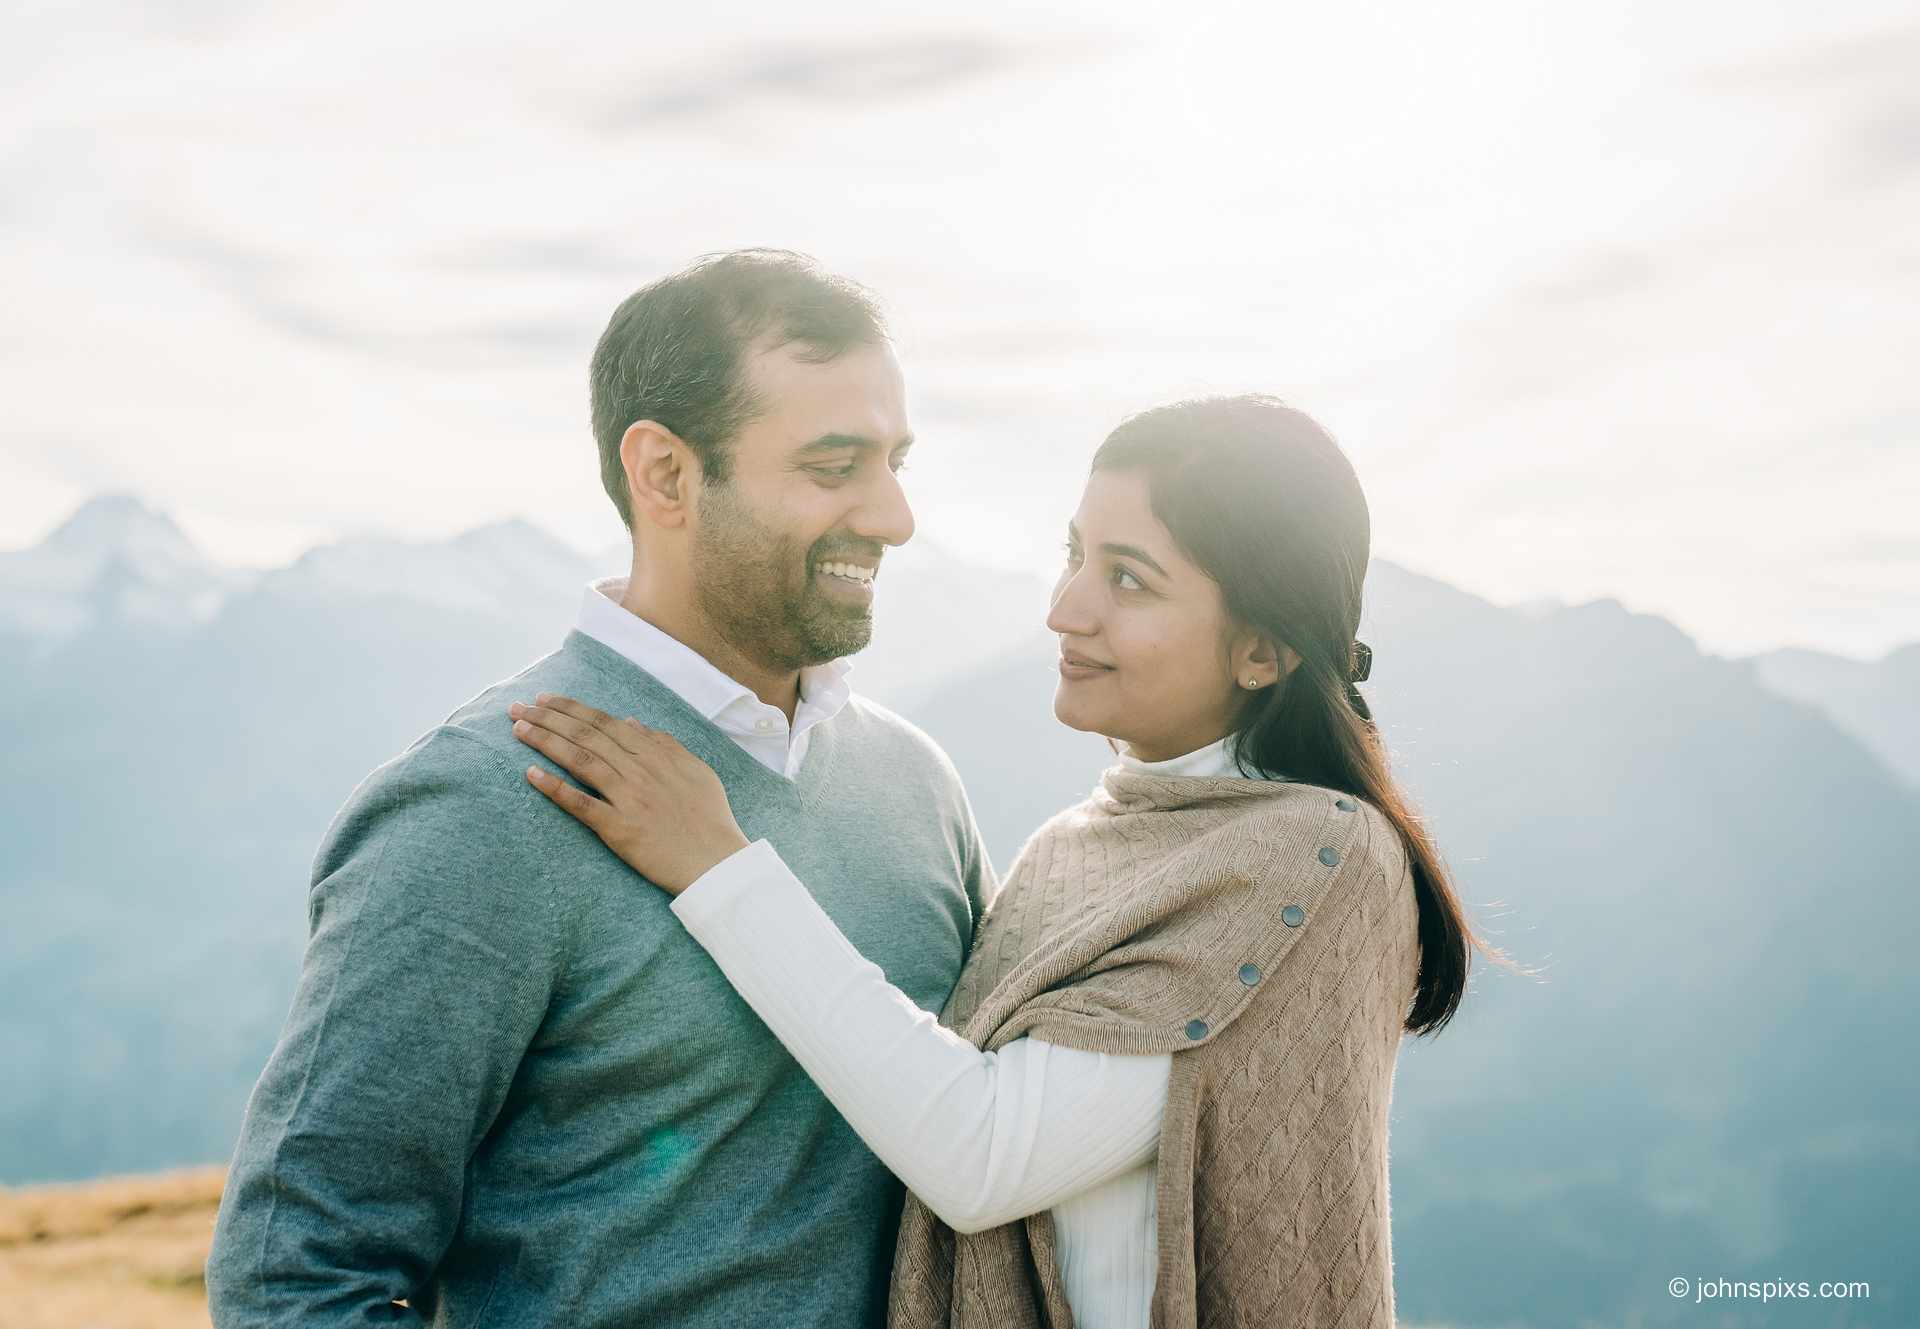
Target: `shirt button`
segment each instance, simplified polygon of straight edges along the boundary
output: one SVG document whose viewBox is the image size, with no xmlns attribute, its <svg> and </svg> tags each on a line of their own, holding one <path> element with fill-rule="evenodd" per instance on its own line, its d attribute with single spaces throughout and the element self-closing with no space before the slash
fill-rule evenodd
<svg viewBox="0 0 1920 1329">
<path fill-rule="evenodd" d="M 1342 797 L 1336 799 L 1335 806 L 1340 810 L 1349 812 L 1354 810 L 1355 804 L 1347 798 Z"/>
<path fill-rule="evenodd" d="M 1283 909 L 1281 917 L 1284 923 L 1290 927 L 1299 927 L 1305 922 L 1305 912 L 1303 908 L 1297 905 L 1288 905 Z"/>
<path fill-rule="evenodd" d="M 757 721 L 755 727 L 758 731 L 763 733 L 772 731 L 774 727 L 773 722 L 768 719 L 762 719 Z"/>
<path fill-rule="evenodd" d="M 1208 1025 L 1203 1020 L 1195 1019 L 1188 1023 L 1185 1032 L 1190 1040 L 1198 1041 L 1205 1038 L 1209 1030 Z"/>
<path fill-rule="evenodd" d="M 1320 850 L 1318 855 L 1319 861 L 1328 866 L 1338 865 L 1339 855 L 1333 847 L 1325 847 Z"/>
<path fill-rule="evenodd" d="M 1239 979 L 1245 985 L 1250 987 L 1255 985 L 1260 981 L 1261 973 L 1257 965 L 1250 963 L 1242 965 L 1238 972 Z"/>
</svg>

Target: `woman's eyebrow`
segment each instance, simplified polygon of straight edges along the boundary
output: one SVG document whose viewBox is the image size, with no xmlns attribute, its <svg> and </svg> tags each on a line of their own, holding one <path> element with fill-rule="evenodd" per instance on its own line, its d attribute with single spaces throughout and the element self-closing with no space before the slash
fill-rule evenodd
<svg viewBox="0 0 1920 1329">
<path fill-rule="evenodd" d="M 1151 568 L 1160 575 L 1171 580 L 1171 575 L 1150 555 L 1144 550 L 1135 545 L 1108 542 L 1100 546 L 1101 551 L 1111 556 L 1132 558 Z M 1077 544 L 1082 539 L 1076 524 L 1070 520 L 1068 524 L 1068 532 L 1070 540 Z"/>
<path fill-rule="evenodd" d="M 1119 543 L 1104 543 L 1100 547 L 1103 552 L 1111 556 L 1132 558 L 1151 568 L 1161 576 L 1171 579 L 1171 575 L 1154 559 L 1142 549 L 1134 545 Z"/>
</svg>

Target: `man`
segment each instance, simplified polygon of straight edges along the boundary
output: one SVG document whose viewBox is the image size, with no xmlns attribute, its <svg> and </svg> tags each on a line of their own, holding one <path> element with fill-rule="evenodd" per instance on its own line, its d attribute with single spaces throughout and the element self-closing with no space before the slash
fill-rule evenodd
<svg viewBox="0 0 1920 1329">
<path fill-rule="evenodd" d="M 870 638 L 872 576 L 914 527 L 896 472 L 911 444 L 900 372 L 875 306 L 863 291 L 784 251 L 745 251 L 707 259 L 643 289 L 618 307 L 595 352 L 590 379 L 603 482 L 634 537 L 631 576 L 594 583 L 561 648 L 472 700 L 361 784 L 330 828 L 314 865 L 308 947 L 291 1016 L 248 1106 L 206 1273 L 217 1326 L 406 1323 L 515 1326 L 881 1325 L 902 1191 L 671 915 L 669 900 L 529 784 L 507 707 L 552 691 L 671 732 L 719 771 L 743 830 L 772 841 L 852 942 L 923 1008 L 938 1011 L 954 983 L 994 879 L 958 778 L 942 752 L 914 727 L 848 692 L 844 659 Z"/>
</svg>

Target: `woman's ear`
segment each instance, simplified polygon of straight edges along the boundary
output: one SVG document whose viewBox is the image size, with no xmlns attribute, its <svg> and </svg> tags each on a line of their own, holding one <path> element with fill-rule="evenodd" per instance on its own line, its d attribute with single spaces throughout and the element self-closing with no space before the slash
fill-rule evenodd
<svg viewBox="0 0 1920 1329">
<path fill-rule="evenodd" d="M 1241 634 L 1232 653 L 1235 683 L 1243 689 L 1251 691 L 1270 686 L 1290 675 L 1301 661 L 1297 651 L 1269 635 L 1248 630 Z"/>
<path fill-rule="evenodd" d="M 686 443 L 670 430 L 652 419 L 631 423 L 621 440 L 620 453 L 628 484 L 631 510 L 637 515 L 643 514 L 657 526 L 672 528 L 685 525 L 692 495 L 692 480 L 698 473 L 698 465 Z"/>
</svg>

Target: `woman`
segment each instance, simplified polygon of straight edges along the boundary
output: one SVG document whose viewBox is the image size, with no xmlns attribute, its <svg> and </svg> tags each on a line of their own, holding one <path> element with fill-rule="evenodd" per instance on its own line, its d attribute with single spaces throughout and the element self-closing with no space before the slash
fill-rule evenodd
<svg viewBox="0 0 1920 1329">
<path fill-rule="evenodd" d="M 1367 508 L 1350 464 L 1315 421 L 1267 396 L 1184 401 L 1129 418 L 1097 450 L 1047 621 L 1062 641 L 1055 715 L 1069 726 L 1106 735 L 1120 757 L 1086 801 L 1056 816 L 1030 838 L 976 929 L 968 963 L 937 1022 L 848 944 L 765 840 L 747 844 L 715 775 L 669 736 L 553 696 L 520 710 L 522 739 L 574 774 L 593 764 L 597 798 L 532 766 L 527 778 L 674 900 L 674 912 L 872 1149 L 910 1187 L 896 1251 L 889 1321 L 896 1326 L 1392 1325 L 1386 1122 L 1401 1035 L 1439 1031 L 1457 1010 L 1475 945 L 1438 855 L 1396 788 L 1363 695 L 1371 653 L 1354 639 L 1370 540 Z"/>
</svg>

